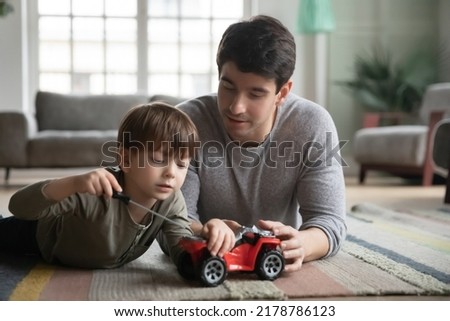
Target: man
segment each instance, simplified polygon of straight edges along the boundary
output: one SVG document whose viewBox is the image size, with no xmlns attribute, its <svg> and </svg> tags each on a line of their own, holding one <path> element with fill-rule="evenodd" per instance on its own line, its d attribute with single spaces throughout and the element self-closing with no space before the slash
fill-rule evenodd
<svg viewBox="0 0 450 321">
<path fill-rule="evenodd" d="M 250 226 L 255 224 L 264 229 L 272 230 L 282 241 L 281 245 L 286 262 L 285 271 L 297 271 L 304 262 L 336 254 L 346 234 L 345 215 L 345 185 L 338 150 L 339 144 L 335 126 L 330 116 L 324 108 L 291 93 L 292 83 L 291 77 L 295 67 L 295 42 L 291 33 L 276 19 L 266 16 L 257 16 L 248 20 L 231 25 L 225 32 L 218 48 L 217 58 L 219 81 L 218 93 L 201 97 L 183 103 L 178 106 L 190 116 L 198 128 L 201 142 L 201 153 L 191 165 L 182 190 L 185 197 L 194 232 L 200 231 L 202 224 L 213 218 L 220 218 L 231 229 L 216 230 L 217 244 L 228 244 L 233 238 L 231 230 L 237 230 L 241 225 Z"/>
</svg>

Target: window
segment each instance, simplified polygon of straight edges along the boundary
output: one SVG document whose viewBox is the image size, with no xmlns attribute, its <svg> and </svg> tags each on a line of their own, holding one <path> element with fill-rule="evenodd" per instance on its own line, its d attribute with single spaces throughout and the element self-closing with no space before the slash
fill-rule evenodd
<svg viewBox="0 0 450 321">
<path fill-rule="evenodd" d="M 131 93 L 163 94 L 190 97 L 215 91 L 217 87 L 217 68 L 215 62 L 215 54 L 222 34 L 228 25 L 241 19 L 244 15 L 244 0 L 56 0 L 38 0 L 38 89 L 66 93 L 70 92 L 98 94 L 107 93 L 116 94 Z"/>
</svg>

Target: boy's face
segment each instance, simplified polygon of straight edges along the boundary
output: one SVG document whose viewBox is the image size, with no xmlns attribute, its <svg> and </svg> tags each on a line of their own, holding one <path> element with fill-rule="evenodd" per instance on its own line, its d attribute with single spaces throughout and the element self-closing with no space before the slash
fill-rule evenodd
<svg viewBox="0 0 450 321">
<path fill-rule="evenodd" d="M 184 182 L 189 164 L 191 158 L 181 155 L 171 155 L 161 150 L 155 151 L 138 151 L 136 150 L 132 152 L 125 151 L 121 168 L 125 174 L 125 191 L 135 198 L 140 198 L 143 202 L 148 199 L 164 200 L 181 187 Z"/>
<path fill-rule="evenodd" d="M 276 115 L 277 108 L 281 105 L 291 88 L 291 82 L 285 83 L 277 94 L 275 79 L 269 79 L 254 73 L 245 73 L 240 71 L 234 62 L 229 61 L 222 66 L 219 80 L 218 97 L 218 105 L 223 121 L 226 130 L 231 139 L 238 141 L 242 144 L 249 142 L 262 142 L 272 129 Z"/>
</svg>

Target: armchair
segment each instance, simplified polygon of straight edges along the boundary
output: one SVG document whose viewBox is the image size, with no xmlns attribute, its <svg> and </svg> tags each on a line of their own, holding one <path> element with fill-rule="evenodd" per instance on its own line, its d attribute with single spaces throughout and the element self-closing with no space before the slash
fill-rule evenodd
<svg viewBox="0 0 450 321">
<path fill-rule="evenodd" d="M 433 130 L 438 122 L 444 118 L 450 118 L 450 83 L 439 83 L 428 86 L 419 113 L 419 123 L 408 125 L 399 125 L 402 113 L 369 113 L 365 115 L 363 122 L 364 127 L 356 132 L 354 138 L 354 160 L 360 164 L 359 182 L 364 183 L 367 171 L 372 170 L 387 172 L 400 177 L 422 177 L 422 186 L 428 186 L 432 184 L 434 172 L 432 157 Z M 389 117 L 395 124 L 390 126 L 380 126 L 380 121 Z"/>
<path fill-rule="evenodd" d="M 450 118 L 441 120 L 436 126 L 433 135 L 433 150 L 432 154 L 433 164 L 436 171 L 438 173 L 446 178 L 446 189 L 444 199 L 444 203 L 450 204 Z"/>
</svg>

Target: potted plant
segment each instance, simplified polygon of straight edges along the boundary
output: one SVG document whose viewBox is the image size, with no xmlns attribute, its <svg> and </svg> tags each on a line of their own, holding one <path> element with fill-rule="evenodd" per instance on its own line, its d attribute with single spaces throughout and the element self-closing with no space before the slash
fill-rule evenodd
<svg viewBox="0 0 450 321">
<path fill-rule="evenodd" d="M 13 11 L 13 8 L 11 4 L 10 4 L 6 1 L 0 1 L 0 17 L 6 16 L 8 14 Z"/>
<path fill-rule="evenodd" d="M 360 55 L 356 56 L 354 64 L 354 79 L 347 81 L 341 81 L 337 84 L 346 88 L 354 98 L 370 111 L 385 112 L 395 112 L 410 113 L 416 111 L 421 104 L 422 98 L 427 86 L 436 80 L 437 71 L 436 60 L 433 55 L 424 53 L 416 53 L 404 60 L 402 64 L 395 63 L 391 54 L 387 51 L 376 47 L 369 55 Z"/>
</svg>

